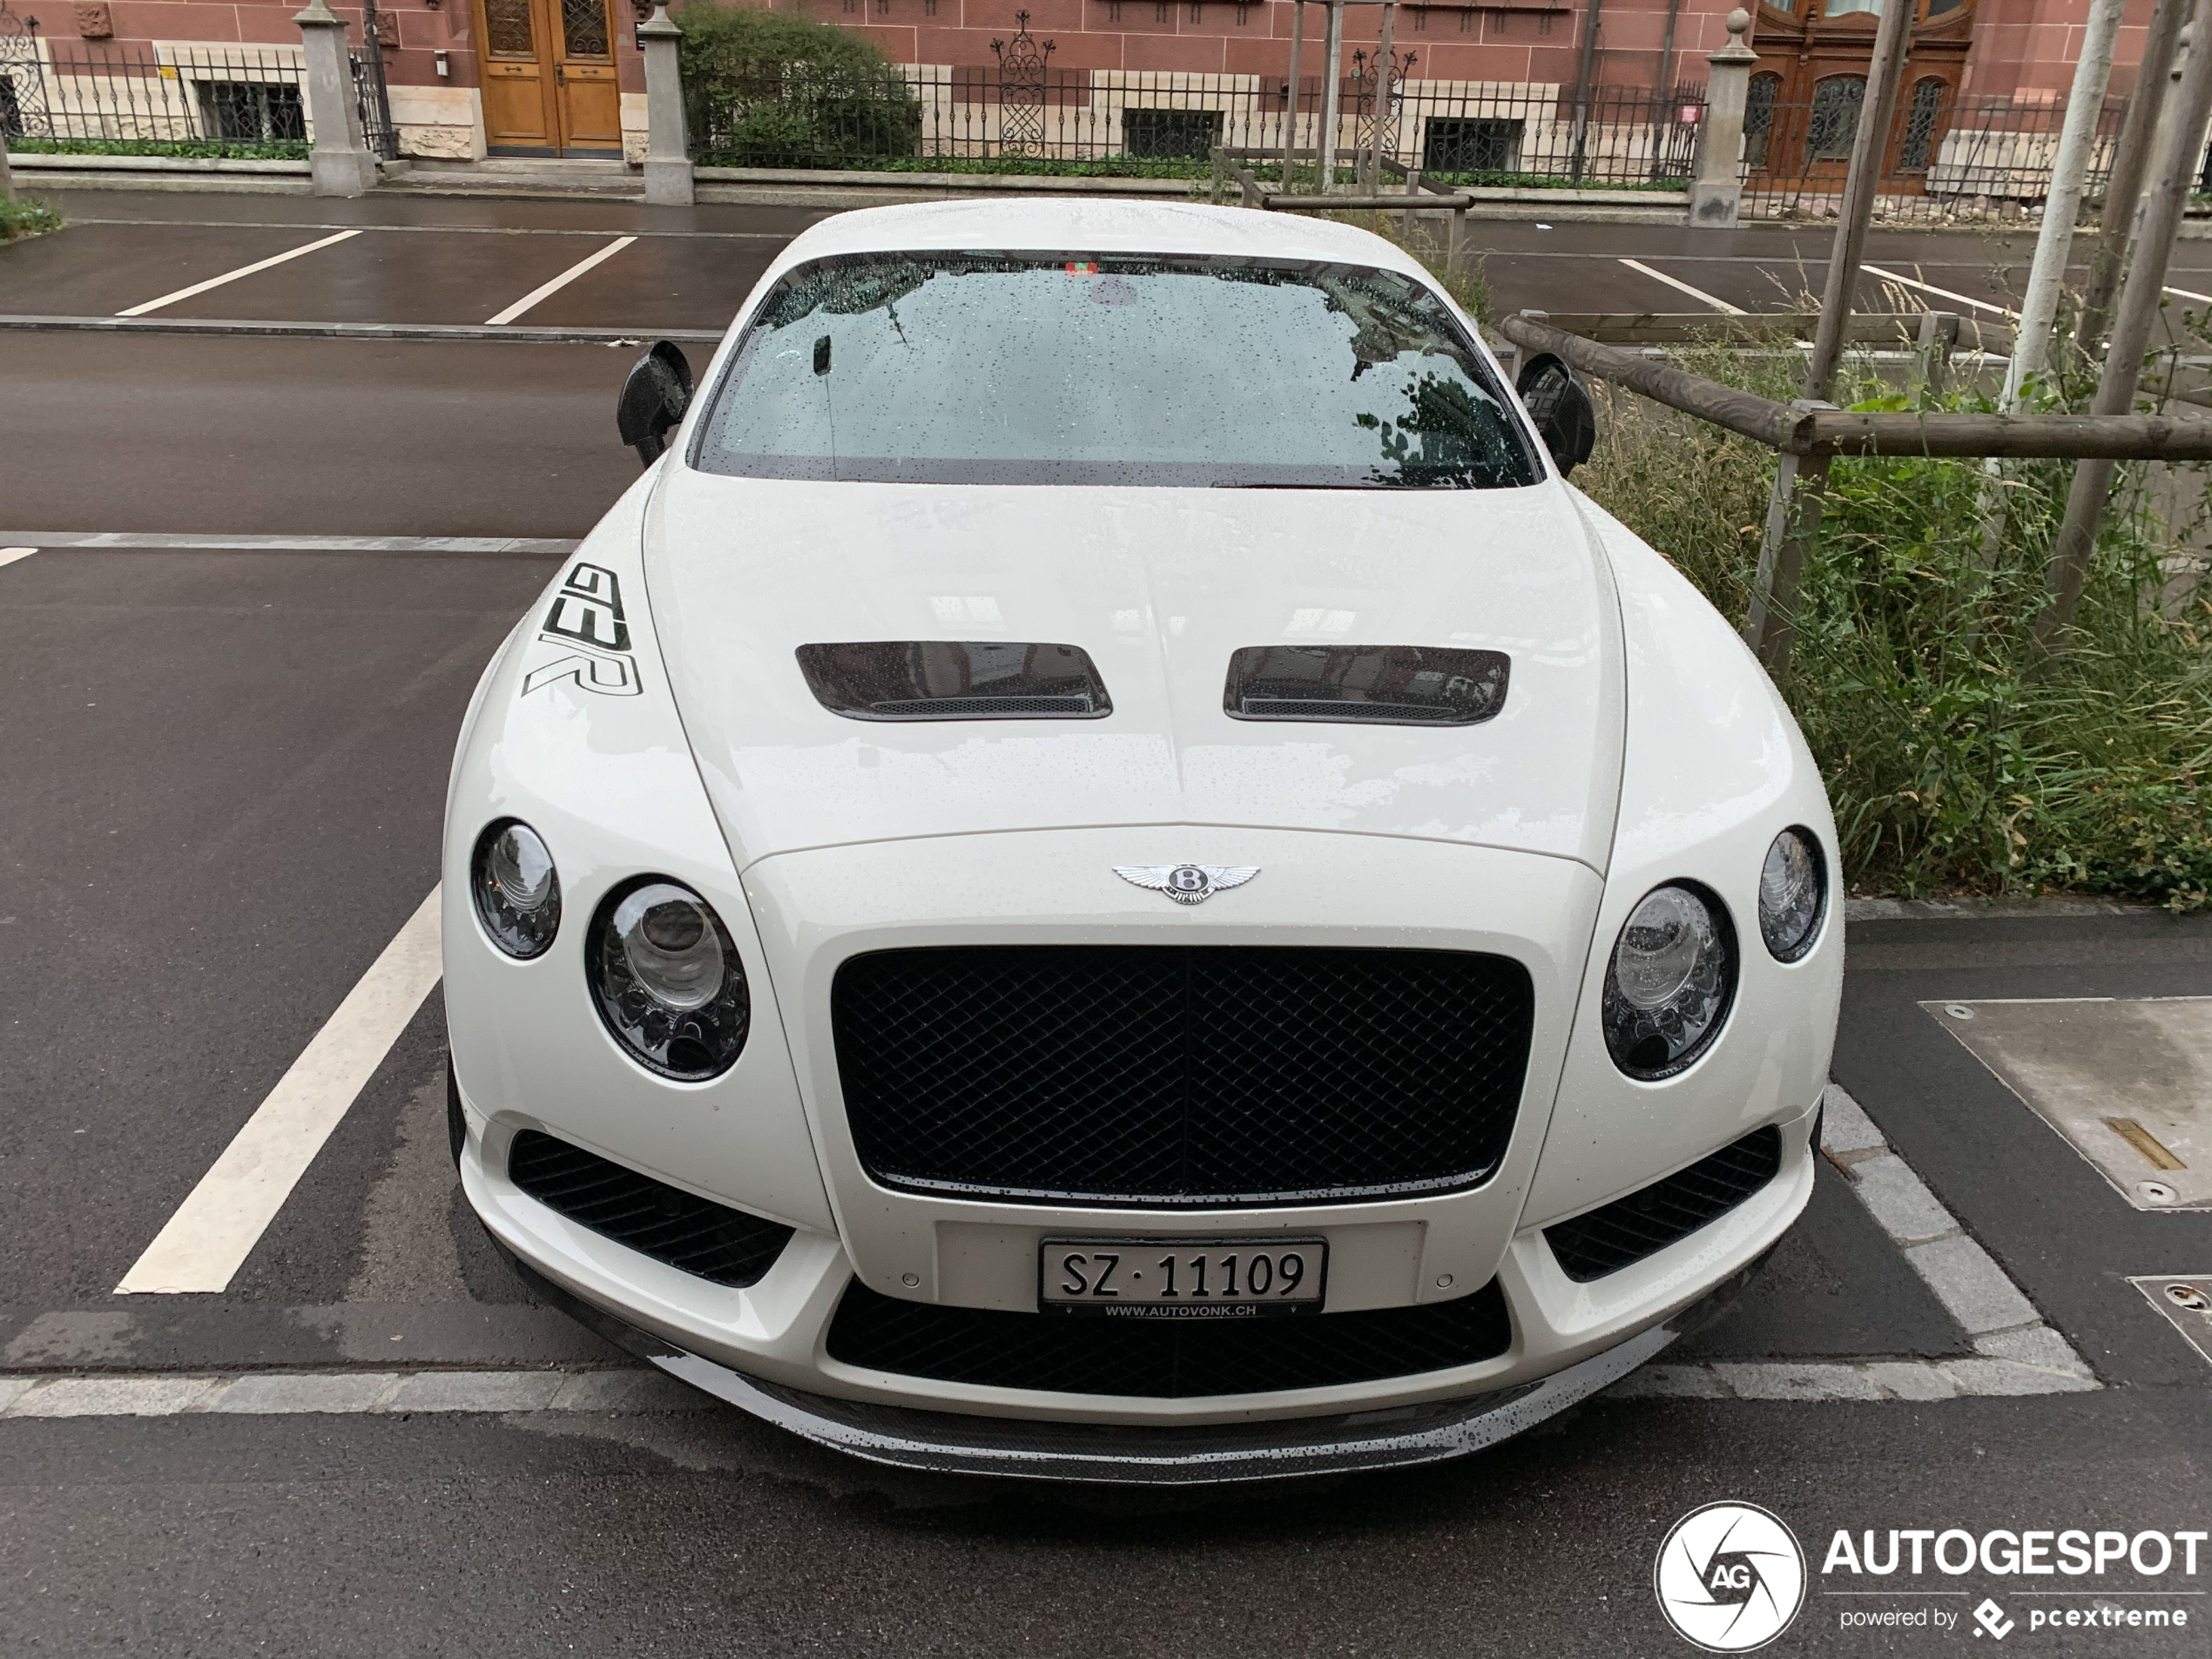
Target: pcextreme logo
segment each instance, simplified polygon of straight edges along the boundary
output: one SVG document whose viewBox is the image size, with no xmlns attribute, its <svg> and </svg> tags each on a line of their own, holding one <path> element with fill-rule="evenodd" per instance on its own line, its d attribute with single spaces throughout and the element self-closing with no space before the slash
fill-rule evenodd
<svg viewBox="0 0 2212 1659">
<path fill-rule="evenodd" d="M 1715 1653 L 1744 1653 L 1764 1647 L 1785 1632 L 1801 1609 L 1806 1592 L 1806 1563 L 1796 1537 L 1778 1517 L 1757 1506 L 1719 1501 L 1693 1511 L 1676 1522 L 1662 1542 L 1655 1568 L 1655 1591 L 1663 1615 L 1677 1634 L 1700 1649 Z"/>
</svg>

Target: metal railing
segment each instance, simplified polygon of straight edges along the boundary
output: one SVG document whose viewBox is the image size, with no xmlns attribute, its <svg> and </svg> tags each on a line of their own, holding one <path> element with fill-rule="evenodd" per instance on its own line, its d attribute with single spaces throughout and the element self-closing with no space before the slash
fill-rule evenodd
<svg viewBox="0 0 2212 1659">
<path fill-rule="evenodd" d="M 2046 195 L 2066 109 L 2064 99 L 2029 104 L 2006 99 L 1957 99 L 1931 78 L 1901 96 L 1886 141 L 1877 217 L 1889 220 L 1987 219 L 2024 216 Z M 1831 217 L 1838 209 L 1859 113 L 1856 79 L 1834 77 L 1813 102 L 1783 105 L 1762 101 L 1756 79 L 1745 123 L 1745 185 L 1742 211 L 1747 218 L 1807 219 Z M 2127 105 L 2113 98 L 2101 109 L 2087 188 L 2093 196 L 2100 191 L 2112 158 Z"/>
<path fill-rule="evenodd" d="M 299 52 L 273 48 L 185 44 L 160 48 L 91 42 L 51 42 L 27 29 L 15 36 L 0 35 L 0 127 L 10 144 L 33 152 L 45 144 L 112 145 L 152 152 L 208 145 L 273 148 L 278 153 L 306 153 L 307 130 Z"/>
<path fill-rule="evenodd" d="M 693 158 L 704 165 L 789 168 L 921 166 L 934 161 L 961 169 L 1076 171 L 1204 177 L 1214 147 L 1271 153 L 1279 159 L 1260 175 L 1275 183 L 1286 139 L 1310 152 L 1320 140 L 1325 89 L 1319 76 L 1305 77 L 1293 99 L 1286 77 L 1160 72 L 914 66 L 860 73 L 799 65 L 687 88 Z M 1691 170 L 1703 106 L 1702 88 L 1662 96 L 1643 88 L 1597 88 L 1579 111 L 1571 88 L 1407 79 L 1393 84 L 1391 111 L 1375 134 L 1376 74 L 1362 64 L 1340 84 L 1336 153 L 1349 180 L 1354 152 L 1375 143 L 1384 156 L 1444 184 L 1682 188 Z"/>
</svg>

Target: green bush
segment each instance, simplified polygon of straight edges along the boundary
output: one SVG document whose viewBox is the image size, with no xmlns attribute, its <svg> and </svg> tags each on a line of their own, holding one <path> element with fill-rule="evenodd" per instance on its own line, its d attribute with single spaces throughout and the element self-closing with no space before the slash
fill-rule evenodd
<svg viewBox="0 0 2212 1659">
<path fill-rule="evenodd" d="M 756 166 L 815 166 L 914 156 L 920 144 L 921 107 L 902 71 L 866 37 L 799 13 L 706 0 L 690 0 L 674 16 L 685 32 L 679 50 L 696 158 L 705 164 Z"/>
<path fill-rule="evenodd" d="M 25 198 L 12 199 L 0 198 L 0 243 L 58 229 L 63 222 L 60 215 L 42 204 Z"/>
<path fill-rule="evenodd" d="M 17 153 L 114 155 L 206 158 L 297 159 L 307 158 L 311 146 L 306 140 L 277 140 L 260 144 L 213 139 L 160 140 L 98 138 L 88 139 L 17 138 L 10 139 L 10 148 Z"/>
<path fill-rule="evenodd" d="M 2161 561 L 2182 539 L 2167 520 L 2188 493 L 2137 467 L 2125 470 L 2103 526 L 2069 650 L 2050 661 L 2033 642 L 2048 556 L 2072 471 L 2063 461 L 2006 464 L 2005 530 L 1991 558 L 1984 549 L 1985 475 L 1979 461 L 1865 458 L 1837 461 L 1796 610 L 1797 641 L 1786 693 L 1827 780 L 1851 887 L 1866 893 L 1993 896 L 2072 889 L 2154 900 L 2180 911 L 2212 907 L 2212 597 L 2202 582 L 2178 594 Z M 1576 482 L 1679 566 L 1732 622 L 1745 615 L 1775 461 L 1766 449 L 1633 396 L 1601 389 L 1600 448 Z M 1770 397 L 1796 395 L 1801 359 L 1714 352 L 1686 354 L 1685 367 Z M 1869 373 L 1837 400 L 1868 408 L 1909 406 Z M 1986 398 L 1920 395 L 1911 407 L 1987 409 Z"/>
</svg>

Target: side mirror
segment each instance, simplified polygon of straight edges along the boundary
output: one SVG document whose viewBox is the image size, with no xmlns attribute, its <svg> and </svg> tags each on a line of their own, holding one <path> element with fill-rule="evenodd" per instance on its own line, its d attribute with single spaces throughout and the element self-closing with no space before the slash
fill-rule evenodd
<svg viewBox="0 0 2212 1659">
<path fill-rule="evenodd" d="M 682 421 L 692 395 L 694 382 L 687 360 L 678 347 L 664 340 L 658 341 L 630 370 L 618 400 L 617 423 L 622 442 L 636 448 L 644 465 L 650 467 L 665 451 L 667 434 Z"/>
<path fill-rule="evenodd" d="M 1585 384 L 1564 359 L 1546 352 L 1532 357 L 1520 371 L 1515 388 L 1534 426 L 1562 475 L 1588 460 L 1593 450 L 1595 435 L 1595 406 Z"/>
</svg>

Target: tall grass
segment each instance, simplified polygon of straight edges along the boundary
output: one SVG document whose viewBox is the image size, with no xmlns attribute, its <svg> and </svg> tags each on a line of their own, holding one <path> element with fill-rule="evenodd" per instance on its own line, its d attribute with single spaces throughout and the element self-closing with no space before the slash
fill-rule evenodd
<svg viewBox="0 0 2212 1659">
<path fill-rule="evenodd" d="M 1820 536 L 1808 557 L 1797 610 L 1797 638 L 1787 694 L 1828 782 L 1852 890 L 1911 896 L 2075 891 L 2154 900 L 2178 911 L 2212 906 L 2212 597 L 2200 580 L 2177 593 L 2162 563 L 2188 527 L 2166 523 L 2160 510 L 2184 495 L 2139 467 L 2125 470 L 2107 516 L 2069 649 L 2054 665 L 2037 652 L 2031 631 L 2072 467 L 2062 461 L 2007 465 L 2006 528 L 1993 560 L 1984 552 L 1984 473 L 1978 461 L 1870 458 L 1834 462 Z M 1771 452 L 1642 400 L 1601 388 L 1600 445 L 1577 483 L 1676 563 L 1732 622 L 1744 617 L 1775 462 Z M 1795 395 L 1800 361 L 1707 351 L 1685 354 L 1684 367 L 1773 398 Z M 1862 408 L 1988 408 L 1979 395 L 1902 395 L 1861 364 L 1839 401 Z"/>
</svg>

